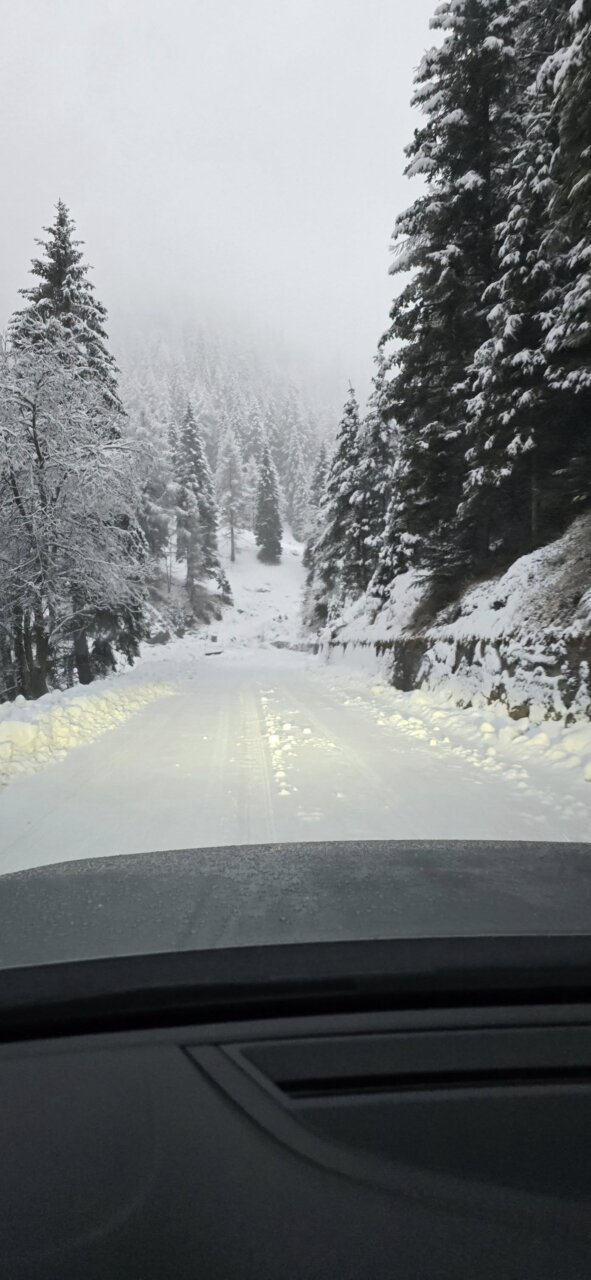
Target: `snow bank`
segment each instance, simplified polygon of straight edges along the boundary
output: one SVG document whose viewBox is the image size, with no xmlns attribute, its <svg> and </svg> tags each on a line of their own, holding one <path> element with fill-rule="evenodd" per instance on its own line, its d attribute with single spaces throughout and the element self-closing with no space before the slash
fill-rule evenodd
<svg viewBox="0 0 591 1280">
<path fill-rule="evenodd" d="M 224 610 L 222 618 L 160 645 L 144 643 L 135 667 L 87 686 L 52 692 L 30 703 L 21 697 L 12 702 L 0 704 L 0 785 L 19 773 L 31 772 L 52 761 L 62 760 L 72 748 L 91 743 L 157 699 L 178 692 L 181 682 L 203 679 L 203 671 L 213 656 L 234 650 L 245 655 L 258 648 L 305 648 L 301 631 L 301 602 L 304 580 L 301 545 L 287 533 L 283 540 L 282 562 L 276 566 L 263 564 L 258 560 L 253 534 L 240 533 L 236 561 L 230 564 L 226 534 L 221 532 L 221 559 L 231 581 L 234 604 Z"/>
<path fill-rule="evenodd" d="M 117 676 L 83 689 L 79 686 L 65 691 L 55 691 L 31 703 L 20 697 L 13 702 L 0 705 L 0 783 L 5 783 L 16 774 L 30 772 L 52 761 L 63 759 L 72 748 L 90 743 L 104 733 L 115 728 L 154 700 L 174 692 L 173 686 L 157 683 L 146 684 L 134 679 L 125 684 L 125 677 Z"/>
<path fill-rule="evenodd" d="M 591 627 L 591 516 L 579 518 L 560 539 L 519 559 L 499 578 L 486 581 L 466 593 L 461 603 L 458 615 L 452 622 L 443 613 L 442 623 L 431 630 L 430 634 L 436 635 L 443 631 L 457 639 L 499 639 L 518 634 L 525 634 L 542 642 L 556 639 L 558 635 L 573 638 L 590 635 Z"/>
<path fill-rule="evenodd" d="M 424 686 L 461 706 L 482 706 L 497 702 L 505 704 L 514 718 L 527 717 L 538 722 L 551 717 L 568 721 L 591 718 L 591 516 L 579 517 L 560 539 L 516 561 L 505 573 L 471 588 L 457 603 L 438 614 L 431 626 L 417 621 L 430 584 L 422 575 L 410 572 L 396 578 L 390 599 L 375 617 L 375 602 L 364 598 L 349 606 L 323 636 L 324 643 L 346 647 L 360 645 L 390 652 L 392 682 L 403 691 Z"/>
<path fill-rule="evenodd" d="M 500 700 L 516 715 L 540 721 L 548 717 L 574 719 L 591 717 L 591 688 L 589 678 L 591 663 L 591 516 L 578 519 L 559 540 L 517 560 L 504 575 L 476 586 L 466 593 L 454 610 L 445 610 L 426 633 L 428 644 L 417 678 L 433 689 L 447 689 L 458 701 L 470 706 Z"/>
<path fill-rule="evenodd" d="M 428 585 L 423 576 L 414 571 L 409 571 L 395 578 L 390 598 L 377 613 L 377 600 L 363 596 L 345 607 L 338 622 L 329 624 L 321 636 L 322 643 L 337 643 L 347 645 L 357 645 L 392 646 L 393 638 L 410 627 L 415 613 L 422 600 Z"/>
<path fill-rule="evenodd" d="M 568 803 L 575 800 L 576 792 L 584 799 L 583 779 L 591 783 L 591 724 L 583 722 L 567 727 L 563 721 L 546 721 L 541 726 L 534 716 L 513 720 L 507 707 L 502 704 L 460 707 L 443 687 L 438 692 L 426 687 L 403 693 L 378 676 L 370 687 L 353 663 L 348 678 L 351 693 L 349 704 L 367 709 L 382 728 L 421 742 L 436 752 L 454 755 L 485 774 L 498 774 L 521 790 L 536 786 L 542 805 L 545 793 L 552 786 L 551 779 L 562 778 L 561 786 Z M 348 655 L 338 664 L 341 678 L 349 662 Z"/>
</svg>

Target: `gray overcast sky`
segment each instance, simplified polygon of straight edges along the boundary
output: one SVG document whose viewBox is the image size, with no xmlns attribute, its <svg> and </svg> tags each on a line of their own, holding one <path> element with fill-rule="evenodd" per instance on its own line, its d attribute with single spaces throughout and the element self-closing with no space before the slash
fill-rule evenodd
<svg viewBox="0 0 591 1280">
<path fill-rule="evenodd" d="M 413 69 L 432 39 L 428 24 L 436 0 L 1 0 L 0 101 L 3 194 L 0 203 L 0 322 L 4 324 L 26 279 L 35 236 L 50 219 L 58 195 L 72 207 L 115 338 L 138 319 L 154 313 L 228 317 L 248 331 L 270 333 L 318 378 L 331 398 L 342 399 L 349 376 L 365 392 L 377 339 L 385 323 L 394 283 L 388 277 L 388 244 L 395 215 L 412 197 L 413 186 L 402 176 L 403 150 L 416 122 L 409 105 Z"/>
</svg>

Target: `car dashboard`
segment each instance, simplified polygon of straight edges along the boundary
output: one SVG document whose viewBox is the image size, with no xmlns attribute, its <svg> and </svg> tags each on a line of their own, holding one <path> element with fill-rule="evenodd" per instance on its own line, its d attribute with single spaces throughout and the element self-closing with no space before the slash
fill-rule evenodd
<svg viewBox="0 0 591 1280">
<path fill-rule="evenodd" d="M 574 936 L 403 940 L 250 948 L 86 961 L 8 970 L 0 974 L 0 1274 L 8 1280 L 133 1280 L 208 1278 L 363 1277 L 569 1280 L 588 1277 L 591 1242 L 591 941 Z"/>
</svg>

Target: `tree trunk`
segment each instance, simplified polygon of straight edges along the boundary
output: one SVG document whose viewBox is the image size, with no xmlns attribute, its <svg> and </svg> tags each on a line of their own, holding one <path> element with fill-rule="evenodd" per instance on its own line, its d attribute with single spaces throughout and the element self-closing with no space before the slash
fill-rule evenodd
<svg viewBox="0 0 591 1280">
<path fill-rule="evenodd" d="M 232 517 L 230 520 L 230 559 L 233 564 L 236 558 L 235 539 L 235 534 L 234 521 Z"/>
<path fill-rule="evenodd" d="M 50 665 L 50 646 L 41 618 L 36 616 L 34 630 L 36 660 L 33 672 L 33 696 L 38 697 L 48 692 L 48 680 Z"/>
<path fill-rule="evenodd" d="M 46 676 L 47 672 L 44 651 L 35 653 L 33 646 L 33 634 L 31 630 L 30 619 L 26 610 L 23 615 L 23 642 L 25 659 L 29 674 L 30 696 L 35 699 L 48 692 L 48 688 Z"/>
<path fill-rule="evenodd" d="M 531 463 L 530 484 L 530 549 L 535 550 L 539 543 L 540 503 L 540 496 L 537 475 L 537 469 L 535 457 L 532 457 Z"/>
<path fill-rule="evenodd" d="M 87 685 L 91 683 L 93 679 L 91 660 L 88 644 L 86 629 L 82 627 L 74 633 L 74 659 L 79 682 L 80 684 Z"/>
<path fill-rule="evenodd" d="M 32 696 L 30 674 L 27 658 L 24 639 L 24 616 L 21 611 L 16 610 L 13 631 L 16 673 L 17 679 L 17 692 L 28 699 Z"/>
</svg>

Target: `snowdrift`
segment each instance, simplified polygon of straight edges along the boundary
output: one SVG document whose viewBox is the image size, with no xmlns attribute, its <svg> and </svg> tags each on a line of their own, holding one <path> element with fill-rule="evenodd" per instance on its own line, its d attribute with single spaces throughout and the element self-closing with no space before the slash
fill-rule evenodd
<svg viewBox="0 0 591 1280">
<path fill-rule="evenodd" d="M 104 733 L 115 728 L 157 698 L 169 695 L 175 691 L 172 686 L 155 683 L 142 683 L 133 676 L 127 684 L 125 676 L 119 675 L 87 687 L 77 687 L 64 691 L 55 691 L 35 701 L 27 701 L 22 697 L 0 706 L 0 785 L 16 774 L 30 772 L 49 762 L 63 759 L 72 748 L 88 744 Z"/>
</svg>

